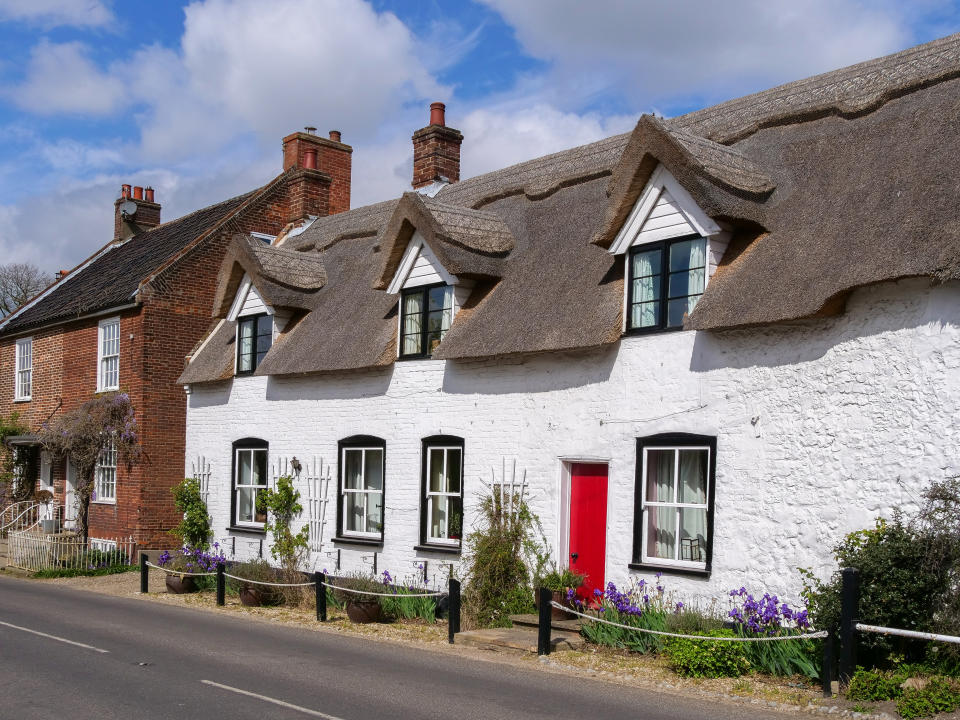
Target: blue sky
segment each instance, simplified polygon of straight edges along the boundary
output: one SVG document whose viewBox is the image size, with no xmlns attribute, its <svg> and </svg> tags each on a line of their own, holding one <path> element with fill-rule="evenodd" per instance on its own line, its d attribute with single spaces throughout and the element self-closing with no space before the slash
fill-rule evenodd
<svg viewBox="0 0 960 720">
<path fill-rule="evenodd" d="M 122 182 L 154 186 L 166 220 L 260 185 L 280 172 L 280 137 L 306 125 L 339 130 L 354 149 L 353 206 L 395 196 L 409 187 L 412 159 L 411 132 L 426 124 L 431 100 L 446 101 L 448 123 L 464 132 L 463 173 L 465 177 L 628 130 L 643 111 L 671 115 L 897 50 L 960 30 L 960 9 L 955 1 L 919 0 L 911 3 L 850 0 L 702 0 L 424 0 L 210 0 L 114 3 L 109 0 L 0 0 L 0 263 L 27 260 L 49 271 L 72 267 L 111 238 L 113 202 Z"/>
</svg>

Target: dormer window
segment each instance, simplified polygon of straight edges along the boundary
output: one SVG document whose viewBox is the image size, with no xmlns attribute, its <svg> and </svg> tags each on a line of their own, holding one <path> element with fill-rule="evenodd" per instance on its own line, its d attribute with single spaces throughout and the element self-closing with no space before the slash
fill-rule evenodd
<svg viewBox="0 0 960 720">
<path fill-rule="evenodd" d="M 707 269 L 707 238 L 694 236 L 636 246 L 630 249 L 628 264 L 629 269 L 627 329 L 631 331 L 646 331 L 662 329 L 681 329 L 686 316 L 691 312 L 704 291 Z"/>
<path fill-rule="evenodd" d="M 273 324 L 272 317 L 266 313 L 252 316 L 246 316 L 238 319 L 237 348 L 237 374 L 249 374 L 254 372 L 269 350 L 272 344 L 273 334 Z"/>
<path fill-rule="evenodd" d="M 429 357 L 441 341 L 451 324 L 454 312 L 454 287 L 444 284 L 403 289 L 401 298 L 400 358 Z"/>
</svg>

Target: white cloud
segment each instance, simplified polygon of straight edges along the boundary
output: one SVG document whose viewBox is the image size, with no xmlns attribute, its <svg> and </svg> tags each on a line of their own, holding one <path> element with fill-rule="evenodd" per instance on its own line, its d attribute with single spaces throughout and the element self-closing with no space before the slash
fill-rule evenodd
<svg viewBox="0 0 960 720">
<path fill-rule="evenodd" d="M 0 21 L 14 21 L 25 22 L 47 28 L 62 26 L 85 27 L 105 27 L 116 21 L 108 3 L 97 0 L 0 0 Z"/>
<path fill-rule="evenodd" d="M 695 97 L 715 100 L 839 67 L 894 51 L 910 43 L 905 24 L 888 8 L 876 9 L 856 0 L 798 0 L 790 4 L 763 0 L 729 0 L 725 2 L 664 2 L 660 0 L 597 0 L 587 3 L 576 0 L 480 0 L 499 12 L 515 30 L 518 40 L 529 53 L 552 63 L 552 72 L 540 81 L 540 93 L 562 107 L 588 101 L 597 94 L 613 91 L 626 96 L 630 103 L 640 107 L 669 98 Z"/>
<path fill-rule="evenodd" d="M 102 70 L 89 58 L 89 48 L 78 42 L 55 44 L 42 39 L 32 50 L 23 83 L 7 91 L 16 104 L 22 108 L 39 115 L 53 115 L 63 113 L 102 115 L 113 112 L 125 102 L 124 82 L 116 75 Z"/>
</svg>

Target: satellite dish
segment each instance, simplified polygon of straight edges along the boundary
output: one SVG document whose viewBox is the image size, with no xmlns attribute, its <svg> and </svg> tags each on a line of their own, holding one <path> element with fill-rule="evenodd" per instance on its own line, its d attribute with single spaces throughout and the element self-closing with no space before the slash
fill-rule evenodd
<svg viewBox="0 0 960 720">
<path fill-rule="evenodd" d="M 129 217 L 134 216 L 137 210 L 137 203 L 131 200 L 127 200 L 121 204 L 120 208 L 121 214 L 125 217 Z"/>
</svg>

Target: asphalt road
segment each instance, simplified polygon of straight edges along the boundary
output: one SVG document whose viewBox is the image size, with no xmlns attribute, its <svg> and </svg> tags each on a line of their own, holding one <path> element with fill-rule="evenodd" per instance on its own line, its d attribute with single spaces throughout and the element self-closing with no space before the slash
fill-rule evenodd
<svg viewBox="0 0 960 720">
<path fill-rule="evenodd" d="M 589 679 L 575 678 L 360 638 L 246 621 L 241 617 L 110 596 L 0 576 L 0 720 L 218 719 L 243 720 L 324 718 L 328 720 L 485 718 L 511 720 L 573 718 L 642 718 L 652 720 L 691 718 L 784 718 L 782 714 L 628 688 Z"/>
</svg>

